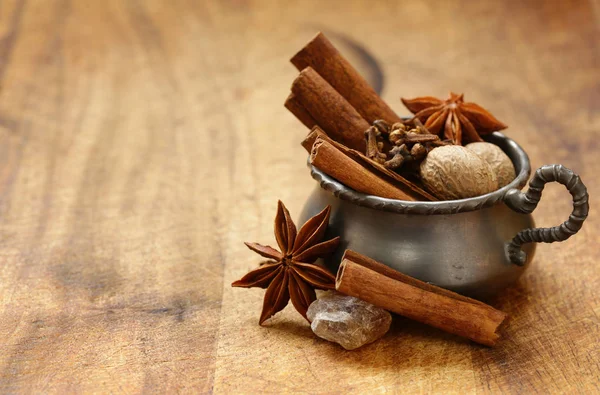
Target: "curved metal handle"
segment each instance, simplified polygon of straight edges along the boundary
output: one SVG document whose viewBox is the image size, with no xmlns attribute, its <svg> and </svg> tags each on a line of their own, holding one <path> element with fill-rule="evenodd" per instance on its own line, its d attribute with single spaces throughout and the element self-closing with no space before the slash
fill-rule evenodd
<svg viewBox="0 0 600 395">
<path fill-rule="evenodd" d="M 528 214 L 533 212 L 540 200 L 544 186 L 549 182 L 557 182 L 565 186 L 573 197 L 573 210 L 567 221 L 558 226 L 550 228 L 530 228 L 520 231 L 506 246 L 506 251 L 511 262 L 522 267 L 525 263 L 527 256 L 521 249 L 521 245 L 532 242 L 539 242 L 550 243 L 565 240 L 579 231 L 588 215 L 589 207 L 587 189 L 577 174 L 561 165 L 545 165 L 538 169 L 529 184 L 528 190 L 524 193 L 516 189 L 509 190 L 504 198 L 505 203 L 512 209 L 518 212 Z"/>
</svg>

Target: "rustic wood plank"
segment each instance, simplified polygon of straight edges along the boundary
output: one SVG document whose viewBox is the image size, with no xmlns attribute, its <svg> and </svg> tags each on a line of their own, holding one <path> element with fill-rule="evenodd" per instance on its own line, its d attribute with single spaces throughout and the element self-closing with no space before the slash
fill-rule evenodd
<svg viewBox="0 0 600 395">
<path fill-rule="evenodd" d="M 315 338 L 303 319 L 288 307 L 266 327 L 257 326 L 263 291 L 232 289 L 229 285 L 261 260 L 242 245 L 243 240 L 273 243 L 272 224 L 277 198 L 284 201 L 295 217 L 314 184 L 305 167 L 306 154 L 299 144 L 307 131 L 282 107 L 296 72 L 287 60 L 319 29 L 332 32 L 352 63 L 384 85 L 384 97 L 398 113 L 406 114 L 397 97 L 464 91 L 467 99 L 481 103 L 511 127 L 506 131 L 528 151 L 534 167 L 547 163 L 562 163 L 580 174 L 593 198 L 600 193 L 598 153 L 600 84 L 598 25 L 591 4 L 586 2 L 401 2 L 247 2 L 125 1 L 11 0 L 0 5 L 0 386 L 0 392 L 323 392 L 573 392 L 598 393 L 600 367 L 600 274 L 597 268 L 600 223 L 592 213 L 579 235 L 563 243 L 539 246 L 534 264 L 518 285 L 499 297 L 494 304 L 512 315 L 503 344 L 491 350 L 406 320 L 396 319 L 388 336 L 354 353 Z M 569 195 L 560 187 L 549 186 L 535 215 L 538 225 L 549 226 L 564 220 L 570 211 Z M 383 68 L 382 76 L 353 44 L 363 44 Z"/>
</svg>

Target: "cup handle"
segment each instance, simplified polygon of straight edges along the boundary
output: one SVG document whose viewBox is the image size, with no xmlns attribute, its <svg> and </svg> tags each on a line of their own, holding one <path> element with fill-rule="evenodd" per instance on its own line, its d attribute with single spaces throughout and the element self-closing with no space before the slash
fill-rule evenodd
<svg viewBox="0 0 600 395">
<path fill-rule="evenodd" d="M 565 186 L 572 196 L 573 200 L 573 210 L 567 221 L 558 226 L 550 228 L 530 228 L 520 231 L 511 241 L 506 244 L 506 251 L 510 262 L 519 266 L 524 266 L 527 256 L 525 252 L 521 250 L 521 246 L 526 243 L 537 242 L 551 243 L 565 240 L 579 231 L 588 215 L 589 207 L 587 190 L 580 177 L 571 170 L 560 165 L 543 165 L 535 173 L 529 184 L 529 189 L 525 193 L 515 188 L 508 191 L 504 198 L 505 203 L 516 212 L 528 214 L 533 212 L 540 200 L 544 186 L 549 182 L 557 182 Z"/>
</svg>

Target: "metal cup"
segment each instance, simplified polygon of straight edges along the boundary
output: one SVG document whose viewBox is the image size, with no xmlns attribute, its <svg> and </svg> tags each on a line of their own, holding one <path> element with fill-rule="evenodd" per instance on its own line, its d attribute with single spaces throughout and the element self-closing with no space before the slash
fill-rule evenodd
<svg viewBox="0 0 600 395">
<path fill-rule="evenodd" d="M 526 192 L 520 192 L 529 177 L 531 170 L 528 156 L 517 143 L 497 131 L 485 138 L 498 146 L 512 159 L 517 176 L 510 184 L 492 193 L 467 199 L 435 202 L 417 202 L 394 200 L 360 193 L 346 186 L 311 165 L 311 175 L 319 184 L 307 200 L 301 215 L 300 224 L 328 205 L 332 206 L 328 237 L 341 236 L 341 245 L 335 253 L 324 261 L 335 273 L 345 249 L 351 249 L 377 260 L 401 272 L 438 286 L 481 299 L 488 298 L 517 281 L 532 260 L 537 242 L 548 243 L 565 240 L 579 231 L 588 214 L 588 193 L 579 176 L 561 165 L 545 165 L 536 171 Z M 573 197 L 573 213 L 562 225 L 551 228 L 535 228 L 531 214 L 539 202 L 544 185 L 550 181 L 564 184 Z"/>
</svg>

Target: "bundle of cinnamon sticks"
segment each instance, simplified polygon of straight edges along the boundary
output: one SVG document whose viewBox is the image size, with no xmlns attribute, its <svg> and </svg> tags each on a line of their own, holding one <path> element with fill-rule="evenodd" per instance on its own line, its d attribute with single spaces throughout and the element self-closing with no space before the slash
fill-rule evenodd
<svg viewBox="0 0 600 395">
<path fill-rule="evenodd" d="M 300 72 L 292 85 L 290 94 L 285 102 L 285 107 L 311 130 L 303 145 L 311 155 L 310 160 L 313 165 L 344 184 L 362 193 L 395 199 L 412 201 L 427 200 L 438 200 L 419 185 L 392 171 L 365 156 L 365 132 L 377 119 L 385 119 L 389 122 L 400 122 L 401 118 L 384 102 L 367 82 L 339 52 L 323 34 L 319 33 L 290 60 Z"/>
</svg>

